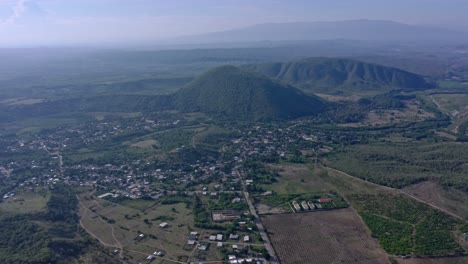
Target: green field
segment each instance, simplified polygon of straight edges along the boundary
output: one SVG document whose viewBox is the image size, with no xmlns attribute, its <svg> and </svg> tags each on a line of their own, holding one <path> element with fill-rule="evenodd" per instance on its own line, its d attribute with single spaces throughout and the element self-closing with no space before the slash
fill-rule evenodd
<svg viewBox="0 0 468 264">
<path fill-rule="evenodd" d="M 330 166 L 337 168 L 354 176 L 379 184 L 399 188 L 429 179 L 438 181 L 441 185 L 453 187 L 468 192 L 468 186 L 467 175 L 465 167 L 468 156 L 468 146 L 464 143 L 453 143 L 445 142 L 441 143 L 411 142 L 403 143 L 373 143 L 365 145 L 352 145 L 337 153 L 330 155 Z"/>
<path fill-rule="evenodd" d="M 352 204 L 357 210 L 370 229 L 373 236 L 377 238 L 382 246 L 388 253 L 398 255 L 433 256 L 461 255 L 464 251 L 457 241 L 452 232 L 456 231 L 461 226 L 461 222 L 424 204 L 403 196 L 382 193 L 378 195 L 372 195 L 358 194 L 349 196 Z"/>
</svg>

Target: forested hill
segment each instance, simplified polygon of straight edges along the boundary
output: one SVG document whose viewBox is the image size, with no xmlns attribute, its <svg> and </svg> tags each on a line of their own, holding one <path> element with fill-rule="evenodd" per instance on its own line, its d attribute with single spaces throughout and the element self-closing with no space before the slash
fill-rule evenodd
<svg viewBox="0 0 468 264">
<path fill-rule="evenodd" d="M 285 85 L 260 74 L 249 72 L 233 66 L 220 66 L 202 75 L 187 86 L 178 91 L 175 97 L 175 107 L 182 111 L 204 112 L 210 114 L 236 119 L 241 118 L 258 120 L 263 119 L 292 118 L 303 116 L 316 114 L 324 111 L 327 103 L 315 96 L 308 96 L 296 88 L 289 85 Z"/>
<path fill-rule="evenodd" d="M 280 80 L 303 89 L 319 92 L 333 93 L 339 91 L 358 91 L 386 89 L 392 88 L 405 89 L 421 89 L 433 87 L 422 76 L 395 68 L 362 62 L 349 59 L 333 58 L 324 58 L 318 57 L 283 63 L 274 63 L 256 64 L 244 66 L 245 69 L 255 71 Z"/>
</svg>

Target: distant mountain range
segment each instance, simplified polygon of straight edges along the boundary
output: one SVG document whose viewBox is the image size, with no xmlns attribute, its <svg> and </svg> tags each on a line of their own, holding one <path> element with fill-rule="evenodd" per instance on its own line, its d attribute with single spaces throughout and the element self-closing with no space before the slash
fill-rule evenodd
<svg viewBox="0 0 468 264">
<path fill-rule="evenodd" d="M 427 82 L 422 76 L 395 68 L 372 64 L 349 59 L 333 58 L 309 58 L 301 60 L 284 63 L 269 63 L 248 65 L 243 68 L 248 70 L 257 72 L 303 89 L 315 92 L 334 93 L 338 91 L 345 92 L 367 91 L 372 90 L 376 91 L 394 88 L 410 90 L 429 88 L 434 86 Z"/>
<path fill-rule="evenodd" d="M 437 43 L 453 43 L 462 42 L 468 40 L 467 33 L 463 34 L 459 32 L 435 27 L 410 25 L 391 21 L 371 20 L 352 20 L 348 21 L 318 22 L 271 23 L 261 24 L 233 30 L 175 38 L 160 43 L 163 44 L 196 44 L 250 42 L 271 41 L 318 40 L 336 39 L 357 40 L 381 42 L 396 43 L 426 43 L 430 41 Z"/>
</svg>

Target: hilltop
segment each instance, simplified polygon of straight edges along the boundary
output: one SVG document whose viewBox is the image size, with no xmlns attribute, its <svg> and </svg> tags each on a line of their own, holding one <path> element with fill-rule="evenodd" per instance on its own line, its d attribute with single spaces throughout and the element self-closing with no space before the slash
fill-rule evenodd
<svg viewBox="0 0 468 264">
<path fill-rule="evenodd" d="M 326 104 L 323 100 L 315 96 L 308 96 L 293 86 L 286 85 L 262 75 L 244 70 L 234 66 L 221 66 L 207 72 L 177 92 L 174 98 L 175 108 L 182 111 L 199 112 L 203 112 L 214 115 L 237 119 L 242 118 L 258 120 L 262 119 L 293 118 L 302 116 L 311 115 L 324 111 Z"/>
<path fill-rule="evenodd" d="M 372 64 L 349 59 L 333 58 L 308 58 L 306 59 L 283 63 L 270 63 L 250 65 L 245 66 L 245 69 L 252 70 L 306 90 L 315 92 L 332 93 L 340 93 L 354 91 L 382 90 L 392 88 L 413 90 L 411 89 L 424 89 L 432 86 L 422 76 L 395 68 Z"/>
</svg>

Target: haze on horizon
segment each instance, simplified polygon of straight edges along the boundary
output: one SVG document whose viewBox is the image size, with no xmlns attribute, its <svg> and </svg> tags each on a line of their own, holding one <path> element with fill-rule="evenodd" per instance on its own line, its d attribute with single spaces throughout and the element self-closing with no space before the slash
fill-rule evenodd
<svg viewBox="0 0 468 264">
<path fill-rule="evenodd" d="M 333 0 L 321 1 L 297 0 L 290 1 L 272 0 L 219 0 L 173 0 L 169 1 L 161 0 L 65 0 L 0 0 L 0 47 L 70 46 L 132 46 L 157 44 L 161 40 L 188 35 L 193 35 L 239 28 L 262 23 L 267 23 L 353 20 L 357 19 L 388 20 L 417 25 L 428 25 L 457 30 L 468 28 L 468 18 L 465 13 L 468 9 L 468 1 L 460 0 L 398 0 L 392 1 L 358 0 L 349 1 Z"/>
</svg>

